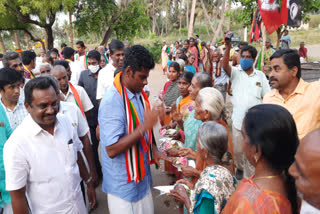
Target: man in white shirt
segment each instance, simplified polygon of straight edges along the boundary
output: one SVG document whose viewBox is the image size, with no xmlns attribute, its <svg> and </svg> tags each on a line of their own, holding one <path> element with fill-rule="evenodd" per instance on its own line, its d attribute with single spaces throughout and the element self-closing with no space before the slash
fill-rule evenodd
<svg viewBox="0 0 320 214">
<path fill-rule="evenodd" d="M 71 75 L 70 79 L 69 79 L 72 84 L 77 85 L 80 77 L 80 75 L 83 70 L 81 66 L 80 65 L 79 61 L 75 61 L 74 59 L 74 55 L 75 51 L 73 48 L 69 47 L 65 47 L 62 53 L 65 60 L 69 62 L 70 69 L 71 71 Z"/>
<path fill-rule="evenodd" d="M 100 102 L 103 97 L 105 93 L 113 84 L 114 76 L 114 72 L 117 68 L 122 66 L 124 57 L 124 44 L 119 40 L 112 40 L 110 44 L 109 43 L 110 56 L 111 60 L 107 66 L 100 71 L 98 76 L 97 91 L 97 100 Z"/>
<path fill-rule="evenodd" d="M 73 86 L 67 80 L 67 76 L 64 66 L 57 65 L 52 69 L 51 74 L 58 80 L 60 89 L 62 93 L 60 94 L 65 102 L 70 102 L 78 106 L 84 117 L 90 115 L 90 110 L 94 107 L 89 97 L 86 92 L 82 87 L 77 85 Z M 90 143 L 89 134 L 88 136 L 89 129 L 85 132 L 78 133 L 79 137 L 83 144 L 84 148 L 84 153 L 88 162 L 90 169 L 90 173 L 93 178 L 94 183 L 97 184 L 98 180 L 98 176 L 97 175 L 94 161 L 92 148 Z"/>
<path fill-rule="evenodd" d="M 297 150 L 295 157 L 295 161 L 289 169 L 289 173 L 293 176 L 298 192 L 303 195 L 303 201 L 300 214 L 304 214 L 311 213 L 313 214 L 320 213 L 320 164 L 319 166 L 320 158 L 320 129 L 316 129 L 318 130 L 313 131 L 304 137 L 301 141 Z"/>
<path fill-rule="evenodd" d="M 11 127 L 13 131 L 17 128 L 28 114 L 28 113 L 24 105 L 24 99 L 20 98 L 20 87 L 23 80 L 23 76 L 18 72 L 10 68 L 2 68 L 0 71 L 0 95 L 1 93 L 0 103 L 5 111 Z"/>
<path fill-rule="evenodd" d="M 89 97 L 84 89 L 80 86 L 71 84 L 68 80 L 67 74 L 65 69 L 62 65 L 57 65 L 51 70 L 51 74 L 56 77 L 56 78 L 59 82 L 60 88 L 64 97 L 64 100 L 68 102 L 72 102 L 76 104 L 84 114 L 88 115 L 93 107 L 93 105 Z"/>
<path fill-rule="evenodd" d="M 262 71 L 254 69 L 253 62 L 257 54 L 257 50 L 251 46 L 245 46 L 241 51 L 240 67 L 229 66 L 229 58 L 231 46 L 230 39 L 225 38 L 225 49 L 226 47 L 222 63 L 222 67 L 230 79 L 232 86 L 232 92 L 233 96 L 232 101 L 233 105 L 232 122 L 233 120 L 232 130 L 234 149 L 234 158 L 237 171 L 236 175 L 238 180 L 244 177 L 250 177 L 254 172 L 254 168 L 245 157 L 241 145 L 242 136 L 241 131 L 243 120 L 247 111 L 252 107 L 259 104 L 262 104 L 262 100 L 264 96 L 270 89 L 269 83 Z"/>
<path fill-rule="evenodd" d="M 29 213 L 29 208 L 33 214 L 42 213 L 62 213 L 83 214 L 87 213 L 80 187 L 81 175 L 88 185 L 89 190 L 88 195 L 90 203 L 95 203 L 95 194 L 92 179 L 86 169 L 79 151 L 83 148 L 75 130 L 65 116 L 57 114 L 59 110 L 59 102 L 55 84 L 50 78 L 44 77 L 40 77 L 31 80 L 26 84 L 25 89 L 26 94 L 25 105 L 29 114 L 7 141 L 4 148 L 4 162 L 6 173 L 6 189 L 10 191 L 13 209 L 14 213 Z"/>
</svg>

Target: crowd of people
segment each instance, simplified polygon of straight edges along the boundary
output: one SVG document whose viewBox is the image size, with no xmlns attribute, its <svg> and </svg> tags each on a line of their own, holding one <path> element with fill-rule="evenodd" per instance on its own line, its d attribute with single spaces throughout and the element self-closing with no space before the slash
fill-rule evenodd
<svg viewBox="0 0 320 214">
<path fill-rule="evenodd" d="M 162 68 L 168 79 L 154 104 L 149 102 L 148 78 L 155 66 L 151 53 L 141 45 L 126 46 L 120 40 L 112 40 L 107 48 L 102 46 L 89 51 L 82 40 L 76 43 L 77 51 L 62 43 L 60 51 L 53 49 L 45 53 L 42 49 L 38 57 L 33 51 L 7 52 L 2 57 L 3 66 L 0 70 L 0 171 L 0 204 L 5 214 L 46 213 L 87 213 L 98 205 L 95 191 L 101 181 L 102 191 L 107 194 L 109 214 L 132 213 L 151 214 L 155 212 L 151 191 L 152 186 L 151 163 L 160 167 L 163 159 L 166 173 L 176 175 L 176 183 L 168 195 L 181 202 L 180 213 L 284 213 L 304 213 L 320 211 L 320 195 L 316 190 L 320 188 L 320 166 L 316 164 L 319 159 L 320 117 L 320 82 L 307 83 L 301 77 L 300 52 L 285 47 L 277 51 L 271 50 L 271 41 L 267 40 L 263 66 L 253 63 L 262 55 L 253 47 L 242 41 L 236 49 L 226 37 L 223 48 L 214 49 L 210 43 L 203 42 L 197 37 L 184 40 L 176 41 L 173 47 L 169 48 L 164 40 L 162 48 Z M 158 121 L 165 130 L 174 129 L 169 138 L 182 142 L 183 147 L 169 149 L 164 153 L 158 150 L 159 143 L 153 132 Z M 174 166 L 178 156 L 195 161 L 195 167 L 185 165 L 180 172 Z M 233 108 L 231 121 L 226 111 L 227 93 L 230 98 Z"/>
</svg>

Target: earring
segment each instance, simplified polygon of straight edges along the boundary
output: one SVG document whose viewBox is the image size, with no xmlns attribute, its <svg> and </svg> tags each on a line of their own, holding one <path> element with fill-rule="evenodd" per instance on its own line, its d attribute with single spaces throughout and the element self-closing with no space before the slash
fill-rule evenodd
<svg viewBox="0 0 320 214">
<path fill-rule="evenodd" d="M 257 163 L 259 159 L 257 155 L 254 155 L 255 162 Z"/>
</svg>

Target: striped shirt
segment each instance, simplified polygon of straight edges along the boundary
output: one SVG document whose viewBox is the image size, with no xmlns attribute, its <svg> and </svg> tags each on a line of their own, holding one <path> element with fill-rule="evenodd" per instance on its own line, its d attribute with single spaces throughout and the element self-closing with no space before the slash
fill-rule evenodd
<svg viewBox="0 0 320 214">
<path fill-rule="evenodd" d="M 24 119 L 28 114 L 28 112 L 24 105 L 23 99 L 19 98 L 18 102 L 14 109 L 12 110 L 8 108 L 2 103 L 1 99 L 0 98 L 0 102 L 4 109 L 8 118 L 10 125 L 12 129 L 13 130 L 14 130 L 21 124 Z"/>
</svg>

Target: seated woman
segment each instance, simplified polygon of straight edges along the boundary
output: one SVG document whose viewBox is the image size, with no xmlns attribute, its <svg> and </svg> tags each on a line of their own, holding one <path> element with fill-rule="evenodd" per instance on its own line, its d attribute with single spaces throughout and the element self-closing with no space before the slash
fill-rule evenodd
<svg viewBox="0 0 320 214">
<path fill-rule="evenodd" d="M 224 99 L 221 93 L 217 89 L 208 87 L 200 90 L 197 97 L 195 104 L 195 113 L 194 115 L 195 119 L 201 120 L 202 122 L 211 121 L 215 121 L 219 123 L 225 127 L 227 131 L 228 135 L 228 149 L 231 155 L 232 160 L 233 158 L 233 147 L 231 135 L 228 128 L 225 117 L 224 111 Z M 182 172 L 185 175 L 183 176 L 197 178 L 201 175 L 200 174 L 204 167 L 199 164 L 201 163 L 196 162 L 196 169 L 189 167 L 183 167 Z M 189 148 L 184 148 L 180 150 L 179 155 L 194 159 L 198 156 L 196 151 Z M 233 174 L 234 169 L 233 164 L 229 168 Z"/>
<path fill-rule="evenodd" d="M 255 175 L 247 179 L 243 179 L 237 189 L 228 201 L 222 213 L 227 214 L 233 213 L 242 214 L 252 213 L 267 214 L 273 213 L 282 214 L 299 214 L 298 205 L 297 193 L 294 180 L 288 173 L 289 166 L 294 162 L 294 158 L 299 142 L 295 123 L 291 114 L 284 108 L 278 105 L 262 104 L 253 107 L 249 110 L 244 119 L 241 132 L 243 136 L 242 146 L 244 153 L 248 160 L 255 168 Z"/>
<path fill-rule="evenodd" d="M 195 185 L 187 179 L 180 180 L 176 183 L 182 183 L 188 186 L 191 190 L 190 199 L 188 192 L 183 186 L 179 186 L 168 194 L 172 196 L 178 201 L 184 203 L 189 212 L 194 214 L 211 213 L 220 213 L 228 199 L 235 190 L 236 181 L 230 172 L 225 166 L 229 164 L 230 160 L 228 157 L 228 133 L 225 127 L 212 121 L 202 123 L 198 131 L 197 151 L 199 151 L 199 155 L 197 161 L 203 162 L 207 166 L 202 172 L 199 179 Z"/>
</svg>

